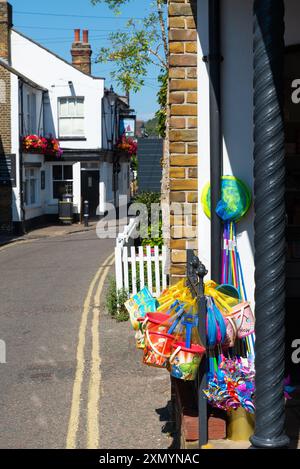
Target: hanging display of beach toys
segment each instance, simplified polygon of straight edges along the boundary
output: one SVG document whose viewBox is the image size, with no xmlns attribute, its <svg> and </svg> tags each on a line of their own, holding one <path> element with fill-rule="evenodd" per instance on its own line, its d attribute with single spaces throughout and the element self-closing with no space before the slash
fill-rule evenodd
<svg viewBox="0 0 300 469">
<path fill-rule="evenodd" d="M 205 394 L 211 405 L 226 410 L 242 408 L 251 413 L 254 412 L 254 334 L 255 320 L 247 297 L 242 267 L 237 245 L 236 224 L 249 210 L 252 200 L 251 191 L 241 180 L 232 176 L 223 176 L 221 184 L 221 199 L 217 205 L 216 212 L 224 224 L 222 259 L 222 277 L 220 286 L 211 281 L 205 283 L 205 294 L 207 298 L 207 326 L 208 358 L 208 387 Z M 204 189 L 202 196 L 202 205 L 207 216 L 211 217 L 211 208 L 210 185 L 208 184 Z M 222 325 L 223 331 L 223 337 L 220 332 L 220 326 L 216 318 L 217 310 L 223 319 Z"/>
<path fill-rule="evenodd" d="M 156 312 L 148 312 L 138 317 L 136 306 L 132 303 L 128 305 L 134 313 L 134 327 L 136 331 L 136 345 L 138 349 L 143 349 L 143 363 L 149 366 L 167 369 L 175 377 L 179 379 L 192 381 L 196 379 L 201 360 L 206 351 L 204 347 L 200 344 L 198 329 L 198 320 L 196 302 L 192 296 L 189 289 L 186 285 L 186 281 L 184 279 L 176 285 L 164 291 L 157 303 L 159 305 Z M 152 304 L 149 297 L 149 292 L 144 290 L 132 298 L 136 305 L 142 297 L 144 306 L 146 296 L 148 304 Z"/>
</svg>

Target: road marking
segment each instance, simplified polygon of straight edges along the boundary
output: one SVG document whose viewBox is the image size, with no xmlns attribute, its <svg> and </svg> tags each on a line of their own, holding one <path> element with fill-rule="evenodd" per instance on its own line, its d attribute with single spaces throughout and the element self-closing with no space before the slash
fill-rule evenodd
<svg viewBox="0 0 300 469">
<path fill-rule="evenodd" d="M 92 331 L 92 352 L 91 354 L 92 364 L 90 372 L 90 377 L 88 395 L 87 432 L 87 449 L 99 449 L 99 440 L 100 436 L 99 431 L 99 406 L 101 382 L 101 371 L 100 367 L 101 363 L 100 352 L 99 327 L 100 312 L 101 296 L 106 278 L 112 265 L 112 264 L 104 270 L 95 295 L 95 302 L 93 312 L 93 319 L 91 331 Z"/>
<path fill-rule="evenodd" d="M 73 386 L 72 401 L 69 421 L 66 446 L 67 449 L 76 449 L 76 442 L 78 429 L 79 425 L 80 405 L 81 392 L 85 365 L 84 350 L 85 352 L 85 342 L 87 325 L 91 302 L 92 296 L 95 286 L 103 271 L 106 270 L 106 266 L 114 259 L 114 253 L 105 260 L 104 265 L 102 265 L 95 275 L 90 285 L 84 304 L 82 316 L 79 330 L 77 352 L 77 364 L 74 384 Z"/>
</svg>

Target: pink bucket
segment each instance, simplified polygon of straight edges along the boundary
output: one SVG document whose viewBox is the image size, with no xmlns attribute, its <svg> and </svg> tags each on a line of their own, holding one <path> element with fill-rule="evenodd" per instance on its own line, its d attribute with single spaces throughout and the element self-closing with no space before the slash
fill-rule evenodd
<svg viewBox="0 0 300 469">
<path fill-rule="evenodd" d="M 229 317 L 233 319 L 235 323 L 237 330 L 237 335 L 239 339 L 244 338 L 254 333 L 255 329 L 255 319 L 249 302 L 243 302 L 234 307 L 233 307 Z"/>
</svg>

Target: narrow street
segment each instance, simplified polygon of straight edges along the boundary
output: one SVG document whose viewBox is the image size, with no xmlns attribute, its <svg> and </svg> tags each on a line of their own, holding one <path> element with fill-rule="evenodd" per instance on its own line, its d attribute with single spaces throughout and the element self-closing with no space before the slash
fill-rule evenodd
<svg viewBox="0 0 300 469">
<path fill-rule="evenodd" d="M 109 271 L 113 274 L 113 258 L 114 240 L 97 240 L 94 230 L 87 233 L 23 242 L 0 249 L 1 286 L 0 339 L 5 341 L 7 350 L 7 363 L 0 365 L 1 421 L 0 448 L 91 448 L 168 447 L 172 443 L 166 434 L 160 433 L 166 419 L 169 396 L 168 377 L 166 373 L 157 373 L 142 366 L 140 355 L 135 351 L 133 335 L 128 323 L 118 324 L 105 314 L 105 292 Z"/>
</svg>

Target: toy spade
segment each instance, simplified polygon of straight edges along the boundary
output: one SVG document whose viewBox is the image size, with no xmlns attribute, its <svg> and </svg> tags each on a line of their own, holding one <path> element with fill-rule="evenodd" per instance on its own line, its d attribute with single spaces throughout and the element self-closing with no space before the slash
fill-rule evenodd
<svg viewBox="0 0 300 469">
<path fill-rule="evenodd" d="M 198 319 L 196 316 L 192 315 L 188 315 L 184 316 L 184 321 L 183 319 L 182 324 L 186 329 L 186 339 L 185 344 L 186 348 L 190 349 L 191 348 L 192 336 L 192 332 L 194 327 L 198 327 Z"/>
</svg>

